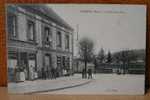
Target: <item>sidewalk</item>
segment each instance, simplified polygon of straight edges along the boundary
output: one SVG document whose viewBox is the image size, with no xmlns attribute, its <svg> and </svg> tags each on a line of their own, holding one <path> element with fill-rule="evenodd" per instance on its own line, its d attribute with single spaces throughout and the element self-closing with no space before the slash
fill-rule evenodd
<svg viewBox="0 0 150 100">
<path fill-rule="evenodd" d="M 76 74 L 73 76 L 61 77 L 56 79 L 50 80 L 52 79 L 47 80 L 43 80 L 27 81 L 19 83 L 8 83 L 8 89 L 9 93 L 15 93 L 30 94 L 34 93 L 47 92 L 53 91 L 60 90 L 68 88 L 71 88 L 84 85 L 89 83 L 93 80 L 83 79 L 82 80 L 81 75 L 77 74 Z"/>
</svg>

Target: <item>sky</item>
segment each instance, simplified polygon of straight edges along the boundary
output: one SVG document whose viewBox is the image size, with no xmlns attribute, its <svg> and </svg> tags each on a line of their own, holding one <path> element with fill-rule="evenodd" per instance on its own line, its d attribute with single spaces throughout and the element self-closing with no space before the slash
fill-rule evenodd
<svg viewBox="0 0 150 100">
<path fill-rule="evenodd" d="M 146 6 L 142 5 L 117 5 L 91 4 L 51 4 L 47 6 L 51 7 L 62 19 L 64 19 L 74 30 L 74 51 L 75 57 L 78 53 L 78 45 L 79 40 L 85 37 L 90 38 L 94 43 L 94 52 L 97 53 L 102 47 L 107 53 L 108 51 L 115 52 L 125 49 L 145 49 L 146 41 Z M 77 31 L 78 29 L 78 37 L 79 39 L 77 41 Z M 77 24 L 79 28 L 77 29 Z"/>
</svg>

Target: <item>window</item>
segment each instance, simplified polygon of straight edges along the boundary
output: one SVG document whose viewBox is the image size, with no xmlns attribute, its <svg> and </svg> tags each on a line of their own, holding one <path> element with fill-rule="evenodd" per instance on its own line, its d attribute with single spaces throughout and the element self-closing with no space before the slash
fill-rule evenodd
<svg viewBox="0 0 150 100">
<path fill-rule="evenodd" d="M 49 27 L 45 27 L 44 30 L 44 37 L 45 45 L 47 46 L 51 46 L 52 44 L 52 35 Z"/>
<path fill-rule="evenodd" d="M 59 65 L 60 64 L 61 66 L 61 57 L 59 56 L 57 56 L 57 65 Z"/>
<path fill-rule="evenodd" d="M 57 32 L 56 40 L 57 46 L 57 47 L 61 47 L 61 32 Z"/>
<path fill-rule="evenodd" d="M 62 60 L 63 64 L 64 69 L 66 65 L 66 63 L 65 65 L 66 60 L 64 55 L 62 58 L 63 62 Z"/>
<path fill-rule="evenodd" d="M 18 53 L 13 51 L 14 52 L 9 52 L 8 57 L 11 59 L 17 59 Z"/>
<path fill-rule="evenodd" d="M 18 57 L 17 52 L 9 52 L 8 57 L 9 58 L 8 63 L 8 67 L 11 68 L 15 68 L 18 64 L 17 55 Z"/>
<path fill-rule="evenodd" d="M 65 48 L 68 49 L 69 49 L 69 35 L 66 35 L 65 38 Z"/>
<path fill-rule="evenodd" d="M 62 56 L 62 64 L 64 69 L 66 69 L 66 70 L 70 68 L 70 58 L 65 56 Z M 61 59 L 60 57 L 59 59 Z"/>
<path fill-rule="evenodd" d="M 46 39 L 45 37 L 46 41 L 46 42 L 50 42 L 50 28 L 46 27 L 45 28 L 45 35 Z"/>
<path fill-rule="evenodd" d="M 58 71 L 57 75 L 60 76 L 62 73 L 62 57 L 61 56 L 57 56 L 57 73 Z"/>
<path fill-rule="evenodd" d="M 8 29 L 9 37 L 14 38 L 18 37 L 17 36 L 17 19 L 16 15 L 12 14 L 8 14 L 7 20 L 7 24 L 8 26 L 7 25 Z"/>
<path fill-rule="evenodd" d="M 70 66 L 70 58 L 68 56 L 67 61 L 67 67 L 69 70 Z"/>
<path fill-rule="evenodd" d="M 28 21 L 27 24 L 28 30 L 27 28 L 28 32 L 28 38 L 30 41 L 34 41 L 35 39 L 35 23 L 32 21 Z"/>
</svg>

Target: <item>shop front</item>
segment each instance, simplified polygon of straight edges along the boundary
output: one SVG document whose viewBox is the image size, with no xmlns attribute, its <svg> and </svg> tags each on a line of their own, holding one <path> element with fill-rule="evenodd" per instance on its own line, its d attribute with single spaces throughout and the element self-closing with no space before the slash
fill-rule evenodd
<svg viewBox="0 0 150 100">
<path fill-rule="evenodd" d="M 8 77 L 9 81 L 21 81 L 30 80 L 34 80 L 36 71 L 37 68 L 35 67 L 37 66 L 36 63 L 36 52 L 24 52 L 17 50 L 19 51 L 9 51 L 8 56 Z"/>
</svg>

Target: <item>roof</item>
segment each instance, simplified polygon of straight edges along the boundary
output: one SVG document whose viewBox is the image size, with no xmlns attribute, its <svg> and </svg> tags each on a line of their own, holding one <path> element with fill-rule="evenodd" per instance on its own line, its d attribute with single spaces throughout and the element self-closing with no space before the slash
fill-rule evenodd
<svg viewBox="0 0 150 100">
<path fill-rule="evenodd" d="M 68 29 L 73 30 L 73 28 L 65 21 L 51 8 L 43 4 L 18 4 L 16 5 L 25 9 L 34 13 L 36 13 L 40 15 L 40 16 L 44 16 L 49 19 L 56 23 L 56 24 L 60 24 L 59 25 Z"/>
</svg>

